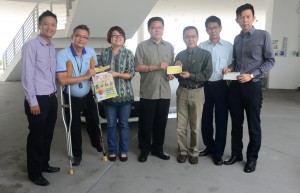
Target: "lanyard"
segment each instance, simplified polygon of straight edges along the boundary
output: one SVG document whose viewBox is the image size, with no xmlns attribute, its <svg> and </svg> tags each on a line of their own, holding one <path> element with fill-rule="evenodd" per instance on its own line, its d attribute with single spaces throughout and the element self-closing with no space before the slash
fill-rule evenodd
<svg viewBox="0 0 300 193">
<path fill-rule="evenodd" d="M 79 74 L 77 75 L 81 76 L 82 69 L 83 63 L 83 55 L 80 59 L 80 66 L 78 63 L 76 57 L 74 57 L 75 61 L 77 65 L 77 67 Z"/>
</svg>

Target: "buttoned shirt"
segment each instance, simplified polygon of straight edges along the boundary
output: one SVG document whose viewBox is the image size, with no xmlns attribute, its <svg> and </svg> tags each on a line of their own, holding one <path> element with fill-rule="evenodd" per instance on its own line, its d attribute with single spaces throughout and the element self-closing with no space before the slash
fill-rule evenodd
<svg viewBox="0 0 300 193">
<path fill-rule="evenodd" d="M 253 27 L 250 31 L 245 34 L 241 31 L 241 33 L 235 37 L 233 51 L 233 61 L 230 67 L 232 71 L 243 73 L 253 74 L 256 79 L 264 77 L 267 72 L 273 67 L 275 63 L 274 52 L 270 35 L 267 31 L 262 30 L 258 30 Z"/>
<path fill-rule="evenodd" d="M 83 48 L 81 57 L 77 55 L 72 45 L 71 46 L 64 49 L 58 52 L 57 57 L 57 64 L 56 73 L 67 72 L 66 64 L 69 59 L 72 63 L 72 77 L 76 77 L 83 76 L 86 74 L 90 67 L 90 63 L 91 57 L 93 57 L 96 65 L 98 65 L 97 58 L 96 54 L 93 48 L 85 47 Z M 82 97 L 88 94 L 91 88 L 89 80 L 85 80 L 80 83 L 74 84 L 72 84 L 70 89 L 71 91 L 71 95 L 74 97 Z M 65 89 L 64 92 L 68 93 L 68 89 Z"/>
<path fill-rule="evenodd" d="M 202 49 L 197 46 L 190 51 L 187 49 L 182 51 L 178 53 L 175 59 L 175 61 L 181 61 L 182 65 L 182 71 L 186 71 L 190 73 L 190 77 L 186 79 L 183 78 L 177 74 L 176 77 L 178 78 L 179 84 L 184 85 L 194 86 L 197 85 L 202 84 L 209 79 L 212 73 L 212 58 L 210 53 L 206 50 Z"/>
<path fill-rule="evenodd" d="M 56 53 L 54 44 L 52 42 L 48 43 L 39 35 L 37 37 L 27 42 L 24 46 L 22 52 L 22 69 L 23 67 L 22 74 L 22 84 L 24 91 L 26 99 L 30 106 L 35 106 L 39 104 L 36 97 L 38 95 L 48 95 L 52 93 L 56 92 L 55 74 L 56 64 Z"/>
<path fill-rule="evenodd" d="M 173 65 L 174 59 L 174 49 L 172 45 L 168 42 L 163 40 L 157 45 L 152 39 L 148 39 L 148 40 L 141 42 L 137 47 L 135 55 L 135 66 L 141 65 L 145 65 L 149 66 L 161 64 L 163 62 L 167 63 L 169 66 Z M 166 70 L 157 70 L 149 72 L 140 72 L 141 79 L 140 80 L 140 97 L 146 99 L 170 99 L 171 95 L 171 91 L 169 82 L 167 78 Z"/>
<path fill-rule="evenodd" d="M 212 56 L 212 60 L 213 70 L 211 77 L 210 76 L 209 81 L 215 81 L 222 80 L 223 78 L 223 72 L 222 74 L 223 69 L 227 67 L 231 64 L 232 60 L 232 56 L 233 46 L 230 42 L 220 39 L 219 42 L 214 45 L 210 40 L 200 43 L 199 47 L 206 50 L 210 52 Z"/>
</svg>

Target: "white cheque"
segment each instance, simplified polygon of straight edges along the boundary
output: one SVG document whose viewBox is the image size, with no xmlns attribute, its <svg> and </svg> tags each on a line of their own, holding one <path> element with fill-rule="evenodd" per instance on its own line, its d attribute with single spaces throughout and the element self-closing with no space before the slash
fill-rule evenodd
<svg viewBox="0 0 300 193">
<path fill-rule="evenodd" d="M 223 80 L 237 80 L 237 76 L 240 75 L 240 72 L 229 72 L 226 74 L 224 74 Z"/>
</svg>

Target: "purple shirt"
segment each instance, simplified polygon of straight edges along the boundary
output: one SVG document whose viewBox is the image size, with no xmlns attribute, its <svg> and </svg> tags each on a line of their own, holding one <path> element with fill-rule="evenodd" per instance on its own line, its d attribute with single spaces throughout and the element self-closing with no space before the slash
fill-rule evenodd
<svg viewBox="0 0 300 193">
<path fill-rule="evenodd" d="M 56 54 L 55 47 L 53 43 L 47 43 L 39 34 L 37 37 L 29 41 L 24 45 L 22 55 L 23 68 L 22 73 L 22 83 L 26 99 L 30 106 L 35 106 L 39 104 L 37 100 L 36 95 L 48 95 L 52 93 L 56 92 L 55 71 L 56 73 Z"/>
</svg>

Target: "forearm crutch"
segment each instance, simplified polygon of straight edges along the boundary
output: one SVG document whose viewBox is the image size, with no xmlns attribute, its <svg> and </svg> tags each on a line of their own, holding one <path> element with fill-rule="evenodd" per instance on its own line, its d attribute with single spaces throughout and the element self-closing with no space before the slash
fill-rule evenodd
<svg viewBox="0 0 300 193">
<path fill-rule="evenodd" d="M 67 105 L 65 102 L 63 94 L 63 88 L 61 85 L 60 89 L 61 99 L 62 117 L 64 126 L 66 131 L 67 149 L 68 156 L 67 157 L 69 161 L 70 171 L 69 169 L 69 174 L 72 175 L 74 174 L 74 171 L 72 167 L 73 156 L 72 149 L 71 131 L 72 115 L 71 95 L 70 89 L 70 85 L 67 85 L 69 102 Z M 67 71 L 67 77 L 71 77 L 72 76 L 73 66 L 72 68 L 72 63 L 69 59 L 66 63 Z M 69 109 L 70 118 L 69 120 L 69 124 L 67 124 L 65 110 L 68 109 Z"/>
<path fill-rule="evenodd" d="M 93 91 L 93 95 L 95 103 L 96 103 L 97 113 L 99 121 L 100 138 L 100 144 L 102 148 L 103 155 L 103 159 L 104 161 L 108 161 L 106 154 L 104 143 L 102 131 L 101 124 L 101 118 L 99 113 L 99 109 L 97 100 L 94 87 L 93 82 L 92 80 L 91 83 Z M 94 69 L 95 67 L 95 62 L 93 57 L 91 57 L 90 62 L 90 69 Z"/>
</svg>

